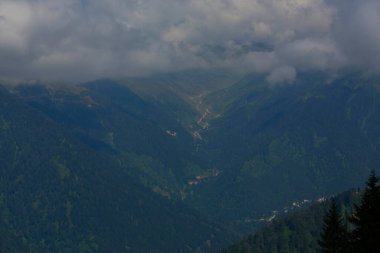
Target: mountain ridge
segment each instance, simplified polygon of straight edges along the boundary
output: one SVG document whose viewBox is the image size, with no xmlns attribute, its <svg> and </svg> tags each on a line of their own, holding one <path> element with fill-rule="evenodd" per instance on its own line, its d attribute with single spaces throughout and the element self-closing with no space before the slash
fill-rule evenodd
<svg viewBox="0 0 380 253">
<path fill-rule="evenodd" d="M 214 249 L 235 237 L 262 226 L 262 222 L 253 222 L 292 203 L 327 195 L 358 184 L 371 169 L 379 167 L 380 134 L 377 128 L 380 116 L 380 94 L 379 83 L 374 79 L 367 79 L 355 74 L 332 79 L 319 73 L 301 76 L 293 85 L 276 87 L 268 86 L 265 76 L 249 75 L 238 81 L 219 88 L 215 85 L 189 93 L 183 87 L 187 83 L 177 83 L 174 77 L 164 77 L 157 81 L 159 90 L 170 80 L 170 87 L 159 92 L 154 90 L 153 97 L 145 96 L 155 84 L 154 78 L 145 79 L 141 84 L 137 78 L 132 86 L 125 81 L 102 79 L 71 86 L 32 84 L 6 87 L 15 103 L 21 107 L 19 115 L 37 113 L 40 120 L 30 125 L 31 130 L 19 122 L 19 132 L 27 136 L 23 142 L 27 147 L 29 137 L 38 145 L 39 138 L 45 147 L 62 145 L 58 142 L 50 145 L 45 139 L 54 136 L 49 128 L 74 140 L 79 146 L 69 143 L 74 151 L 81 147 L 91 153 L 86 154 L 76 151 L 76 156 L 68 152 L 69 147 L 47 150 L 61 154 L 44 160 L 51 162 L 39 164 L 38 158 L 32 165 L 38 167 L 55 167 L 58 178 L 74 180 L 71 167 L 82 163 L 94 168 L 111 166 L 114 170 L 99 170 L 106 174 L 89 177 L 88 187 L 96 185 L 99 180 L 104 185 L 114 181 L 113 190 L 106 190 L 102 198 L 112 200 L 112 192 L 121 198 L 110 206 L 128 206 L 123 199 L 129 199 L 134 204 L 127 210 L 130 214 L 139 210 L 139 197 L 134 198 L 132 193 L 161 207 L 162 221 L 156 223 L 156 232 L 163 228 L 159 224 L 173 224 L 171 231 L 183 231 L 189 238 L 179 238 L 171 245 L 165 246 L 155 241 L 150 244 L 164 251 L 167 246 L 174 253 L 176 247 L 189 252 L 205 249 Z M 149 220 L 154 214 L 151 204 L 144 202 L 142 225 L 148 227 Z M 203 232 L 194 237 L 186 233 L 192 228 L 190 220 L 197 224 L 197 218 L 205 227 Z M 0 118 L 0 129 L 5 133 L 10 121 L 3 116 L 17 110 L 7 106 Z M 132 252 L 142 248 L 147 239 L 137 237 L 127 243 Z M 186 94 L 190 97 L 198 94 L 202 108 L 196 108 L 183 98 Z M 7 150 L 2 148 L 9 169 L 11 158 L 18 154 L 17 149 Z M 128 181 L 132 185 L 131 196 L 124 195 L 123 187 Z M 63 202 L 62 210 L 71 210 L 73 201 Z M 32 134 L 35 128 L 47 129 L 47 134 Z M 80 161 L 80 157 L 93 157 L 93 163 Z M 170 102 L 165 103 L 167 89 L 173 91 L 169 95 Z M 183 211 L 186 215 L 170 212 L 170 208 Z M 120 214 L 127 227 L 131 225 L 126 217 Z M 30 207 L 35 202 L 27 197 L 26 201 Z M 42 128 L 38 125 L 46 121 L 49 127 Z M 96 197 L 92 197 L 91 205 L 97 206 Z M 206 109 L 210 112 L 206 115 L 199 113 Z M 207 85 L 214 77 L 202 82 Z M 118 220 L 114 217 L 109 224 L 113 224 Z M 188 248 L 187 239 L 193 241 Z M 190 112 L 179 117 L 182 111 Z M 193 218 L 187 221 L 186 214 Z M 142 217 L 137 213 L 131 217 Z M 105 214 L 113 211 L 104 209 Z M 72 159 L 72 165 L 65 164 Z M 190 82 L 190 86 L 200 87 Z M 47 188 L 55 188 L 47 183 Z M 178 107 L 170 108 L 174 104 Z"/>
<path fill-rule="evenodd" d="M 119 252 L 125 251 L 132 252 L 150 251 L 155 252 L 183 252 L 194 251 L 201 246 L 208 247 L 205 241 L 211 238 L 218 245 L 216 237 L 226 230 L 221 227 L 205 220 L 182 204 L 170 201 L 150 191 L 134 180 L 113 161 L 89 148 L 84 144 L 74 140 L 53 121 L 40 112 L 21 103 L 1 88 L 1 144 L 0 148 L 2 160 L 0 192 L 2 193 L 1 218 L 10 234 L 16 235 L 30 252 L 92 252 L 96 251 Z M 159 239 L 156 234 L 166 234 Z M 13 162 L 10 157 L 15 157 Z"/>
</svg>

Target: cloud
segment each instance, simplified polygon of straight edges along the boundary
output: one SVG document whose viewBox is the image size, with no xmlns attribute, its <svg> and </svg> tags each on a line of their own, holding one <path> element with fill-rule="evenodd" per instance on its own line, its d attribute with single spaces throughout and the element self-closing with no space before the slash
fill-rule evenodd
<svg viewBox="0 0 380 253">
<path fill-rule="evenodd" d="M 379 27 L 380 21 L 380 2 L 376 0 L 357 1 L 349 0 L 345 2 L 339 1 L 338 0 L 337 7 L 340 11 L 337 16 L 337 20 L 332 29 L 333 37 L 343 54 L 348 58 L 348 62 L 356 66 L 366 69 L 371 72 L 380 73 L 380 31 Z"/>
<path fill-rule="evenodd" d="M 275 84 L 289 84 L 293 83 L 296 77 L 296 70 L 293 68 L 295 67 L 287 66 L 284 66 L 277 68 L 270 72 L 270 73 L 267 78 L 267 80 L 270 84 L 274 85 Z"/>
<path fill-rule="evenodd" d="M 277 55 L 280 59 L 284 59 L 289 64 L 291 64 L 295 67 L 300 70 L 309 70 L 324 71 L 334 69 L 338 69 L 345 66 L 346 60 L 339 50 L 340 49 L 336 47 L 335 43 L 328 38 L 303 38 L 305 39 L 295 40 L 284 44 L 278 47 L 276 51 Z"/>
<path fill-rule="evenodd" d="M 377 27 L 380 21 L 380 2 L 376 0 L 264 0 L 90 0 L 1 0 L 0 5 L 0 79 L 35 79 L 69 81 L 81 81 L 102 77 L 118 77 L 194 69 L 220 68 L 232 71 L 267 73 L 270 80 L 286 65 L 295 72 L 312 70 L 335 71 L 349 66 L 369 70 L 375 73 L 380 72 L 380 31 Z"/>
</svg>

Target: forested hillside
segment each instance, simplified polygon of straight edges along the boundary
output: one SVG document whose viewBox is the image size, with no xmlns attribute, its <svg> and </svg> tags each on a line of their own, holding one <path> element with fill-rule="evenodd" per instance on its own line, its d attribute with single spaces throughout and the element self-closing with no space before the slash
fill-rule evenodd
<svg viewBox="0 0 380 253">
<path fill-rule="evenodd" d="M 223 253 L 235 253 L 288 252 L 299 253 L 303 252 L 342 253 L 371 252 L 378 252 L 380 249 L 378 242 L 378 234 L 380 230 L 380 182 L 374 171 L 372 171 L 362 191 L 352 190 L 341 194 L 328 200 L 324 199 L 314 204 L 309 209 L 302 210 L 278 219 L 274 221 L 269 225 L 259 230 L 232 246 L 219 252 Z"/>
<path fill-rule="evenodd" d="M 315 253 L 320 252 L 320 247 L 318 243 L 323 226 L 323 222 L 324 216 L 327 211 L 331 201 L 323 198 L 323 201 L 315 203 L 307 209 L 301 210 L 283 217 L 279 217 L 270 224 L 260 229 L 234 245 L 224 250 L 219 253 L 271 253 L 275 252 L 288 253 L 302 253 L 306 252 L 311 253 Z M 361 194 L 354 190 L 352 190 L 334 197 L 340 213 L 347 216 L 353 212 L 354 204 L 358 204 Z"/>
<path fill-rule="evenodd" d="M 211 81 L 223 79 L 223 75 L 203 76 L 190 80 L 187 89 L 183 78 L 162 76 L 157 79 L 158 88 L 169 83 L 170 97 L 166 97 L 166 92 L 148 92 L 155 84 L 154 78 L 117 81 L 105 79 L 74 85 L 60 85 L 36 83 L 7 86 L 1 92 L 2 100 L 0 117 L 2 178 L 2 231 L 9 231 L 5 241 L 10 245 L 19 239 L 17 245 L 49 250 L 78 247 L 78 241 L 94 251 L 107 248 L 112 242 L 131 252 L 154 249 L 158 252 L 189 252 L 223 247 L 236 238 L 266 224 L 273 212 L 280 213 L 293 203 L 306 203 L 360 184 L 370 169 L 380 167 L 379 149 L 380 90 L 378 81 L 355 74 L 333 78 L 320 73 L 302 74 L 292 86 L 272 87 L 262 75 L 249 75 L 235 83 L 224 83 L 219 88 Z M 158 240 L 157 233 L 166 235 Z M 206 87 L 201 89 L 198 82 Z"/>
<path fill-rule="evenodd" d="M 232 247 L 233 252 L 310 253 L 337 253 L 380 253 L 378 238 L 380 224 L 373 231 L 372 213 L 380 213 L 380 206 L 360 203 L 348 220 L 344 214 L 350 211 L 355 191 L 338 198 L 337 205 L 317 205 L 319 200 L 362 186 L 368 174 L 380 175 L 380 0 L 0 0 L 0 253 L 210 253 L 222 250 L 240 239 L 241 243 Z M 372 203 L 364 196 L 361 201 Z"/>
<path fill-rule="evenodd" d="M 232 86 L 209 95 L 205 100 L 212 108 L 212 113 L 219 116 L 210 121 L 209 128 L 202 133 L 207 143 L 202 147 L 212 157 L 216 167 L 224 173 L 208 183 L 197 188 L 193 200 L 195 205 L 206 206 L 211 209 L 204 209 L 204 213 L 212 213 L 222 219 L 234 220 L 257 217 L 264 210 L 278 210 L 294 201 L 310 200 L 335 193 L 360 184 L 371 169 L 380 167 L 380 133 L 378 128 L 380 116 L 380 83 L 375 79 L 370 79 L 357 74 L 351 74 L 332 79 L 322 73 L 310 73 L 300 76 L 294 84 L 276 87 L 269 85 L 263 76 L 249 76 Z"/>
<path fill-rule="evenodd" d="M 67 131 L 42 113 L 28 106 L 1 88 L 0 95 L 0 214 L 1 252 L 174 252 L 193 252 L 202 247 L 215 247 L 220 243 L 225 243 L 220 238 L 231 238 L 228 231 L 217 225 L 204 219 L 198 214 L 182 204 L 163 197 L 146 188 L 130 176 L 126 167 L 121 167 L 118 161 L 100 153 L 94 148 L 73 138 L 71 131 Z"/>
</svg>

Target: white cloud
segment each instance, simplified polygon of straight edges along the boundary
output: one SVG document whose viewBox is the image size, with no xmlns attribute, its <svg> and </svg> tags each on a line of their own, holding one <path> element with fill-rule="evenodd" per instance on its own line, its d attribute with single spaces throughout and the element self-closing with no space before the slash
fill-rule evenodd
<svg viewBox="0 0 380 253">
<path fill-rule="evenodd" d="M 235 71 L 268 73 L 268 79 L 272 80 L 284 66 L 294 69 L 294 73 L 309 70 L 336 70 L 350 65 L 379 72 L 380 46 L 380 31 L 377 27 L 380 22 L 380 2 L 375 0 L 241 0 L 92 0 L 0 0 L 0 78 L 48 79 L 52 80 L 79 81 L 107 76 L 141 75 L 158 72 L 175 71 L 190 68 L 222 68 Z"/>
</svg>

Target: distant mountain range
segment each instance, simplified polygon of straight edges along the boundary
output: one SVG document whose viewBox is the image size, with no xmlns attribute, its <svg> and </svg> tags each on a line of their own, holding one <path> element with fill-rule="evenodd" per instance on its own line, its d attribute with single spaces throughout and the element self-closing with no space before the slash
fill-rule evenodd
<svg viewBox="0 0 380 253">
<path fill-rule="evenodd" d="M 263 224 L 259 220 L 293 203 L 333 194 L 361 184 L 370 170 L 380 168 L 380 82 L 355 73 L 333 78 L 322 73 L 309 73 L 300 75 L 294 84 L 274 86 L 268 84 L 264 76 L 250 75 L 241 79 L 226 73 L 195 72 L 188 72 L 122 80 L 103 79 L 77 85 L 25 84 L 0 87 L 0 232 L 3 238 L 0 249 L 15 249 L 11 252 L 176 252 L 205 252 L 227 246 L 240 235 L 252 231 Z"/>
</svg>

